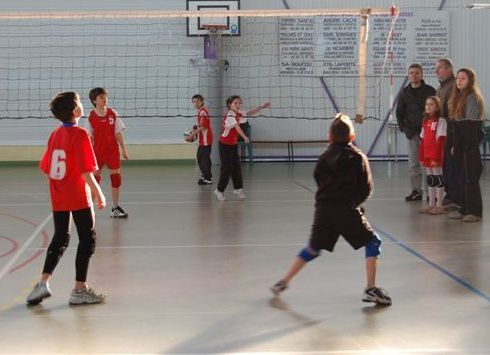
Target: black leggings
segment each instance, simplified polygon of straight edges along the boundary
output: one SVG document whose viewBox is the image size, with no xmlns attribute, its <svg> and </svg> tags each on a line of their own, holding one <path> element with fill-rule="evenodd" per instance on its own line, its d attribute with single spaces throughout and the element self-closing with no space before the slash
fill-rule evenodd
<svg viewBox="0 0 490 355">
<path fill-rule="evenodd" d="M 224 192 L 229 182 L 230 176 L 233 183 L 233 189 L 239 189 L 243 188 L 243 181 L 242 177 L 237 145 L 229 145 L 219 142 L 219 150 L 221 162 L 220 176 L 217 188 L 217 191 Z"/>
<path fill-rule="evenodd" d="M 81 282 L 85 282 L 87 277 L 87 272 L 91 255 L 95 252 L 95 222 L 93 208 L 87 208 L 82 210 L 72 211 L 53 211 L 53 217 L 55 232 L 48 248 L 44 266 L 43 273 L 52 274 L 67 247 L 69 243 L 70 237 L 69 229 L 72 215 L 76 226 L 79 237 L 79 241 L 76 258 L 76 281 Z"/>
</svg>

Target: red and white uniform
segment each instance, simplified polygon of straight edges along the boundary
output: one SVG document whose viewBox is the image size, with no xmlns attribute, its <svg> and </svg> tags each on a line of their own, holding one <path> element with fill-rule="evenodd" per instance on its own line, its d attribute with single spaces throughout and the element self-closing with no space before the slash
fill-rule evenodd
<svg viewBox="0 0 490 355">
<path fill-rule="evenodd" d="M 82 173 L 93 172 L 98 169 L 95 156 L 89 136 L 86 130 L 77 126 L 65 126 L 65 125 L 54 130 L 49 138 L 46 151 L 40 163 L 40 169 L 49 176 L 49 181 L 52 207 L 53 211 L 72 211 L 84 209 L 92 206 L 91 190 L 81 176 Z"/>
<path fill-rule="evenodd" d="M 238 133 L 234 127 L 237 124 L 245 123 L 247 121 L 246 117 L 246 113 L 242 111 L 236 113 L 231 110 L 224 116 L 222 128 L 222 133 L 220 137 L 220 142 L 224 144 L 231 145 L 237 145 Z"/>
<path fill-rule="evenodd" d="M 199 146 L 211 146 L 213 141 L 213 134 L 210 122 L 210 116 L 208 110 L 204 106 L 199 109 L 197 117 L 197 122 L 198 126 L 204 127 L 204 129 L 198 133 L 198 138 Z"/>
<path fill-rule="evenodd" d="M 427 167 L 442 166 L 444 151 L 444 146 L 446 141 L 447 131 L 447 123 L 445 119 L 433 116 L 423 121 L 422 129 L 420 135 L 421 140 L 420 145 L 420 160 L 423 166 Z"/>
<path fill-rule="evenodd" d="M 116 139 L 116 134 L 122 132 L 126 127 L 115 111 L 108 108 L 105 116 L 99 116 L 93 109 L 88 118 L 86 127 L 94 141 L 94 150 L 100 170 L 106 163 L 110 169 L 120 169 L 120 155 L 118 143 Z"/>
</svg>

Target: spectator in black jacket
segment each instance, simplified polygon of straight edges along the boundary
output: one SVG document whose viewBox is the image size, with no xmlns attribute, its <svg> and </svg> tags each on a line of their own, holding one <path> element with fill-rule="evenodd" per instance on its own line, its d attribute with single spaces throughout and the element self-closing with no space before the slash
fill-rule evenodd
<svg viewBox="0 0 490 355">
<path fill-rule="evenodd" d="M 404 133 L 407 138 L 407 148 L 409 168 L 409 176 L 411 187 L 411 193 L 405 197 L 405 201 L 418 201 L 422 200 L 423 193 L 422 186 L 422 171 L 419 160 L 419 155 L 420 135 L 423 119 L 426 99 L 430 96 L 435 96 L 436 90 L 431 86 L 424 83 L 423 76 L 423 68 L 418 64 L 413 64 L 409 66 L 408 75 L 410 84 L 404 88 L 399 97 L 396 110 L 397 119 L 400 131 Z"/>
<path fill-rule="evenodd" d="M 460 208 L 448 216 L 452 219 L 461 219 L 465 222 L 479 222 L 482 217 L 482 196 L 479 182 L 483 168 L 480 153 L 480 145 L 483 135 L 484 101 L 476 82 L 476 74 L 472 69 L 463 68 L 458 71 L 456 78 L 456 84 L 453 88 L 448 104 L 450 119 L 454 125 L 454 131 L 451 140 L 446 141 L 450 148 L 450 152 L 454 157 L 459 193 Z"/>
<path fill-rule="evenodd" d="M 381 240 L 375 233 L 364 215 L 361 205 L 371 194 L 373 187 L 373 183 L 369 163 L 366 156 L 357 148 L 351 144 L 355 137 L 352 123 L 349 117 L 339 112 L 330 127 L 329 139 L 330 143 L 327 150 L 320 156 L 315 169 L 314 175 L 318 188 L 316 195 L 315 214 L 309 243 L 307 247 L 301 250 L 285 276 L 270 289 L 276 297 L 287 288 L 290 281 L 308 262 L 319 256 L 322 248 L 332 253 L 340 235 L 356 250 L 365 246 L 367 284 L 361 301 L 387 305 L 391 305 L 391 299 L 386 291 L 375 286 L 377 257 L 380 253 Z"/>
</svg>

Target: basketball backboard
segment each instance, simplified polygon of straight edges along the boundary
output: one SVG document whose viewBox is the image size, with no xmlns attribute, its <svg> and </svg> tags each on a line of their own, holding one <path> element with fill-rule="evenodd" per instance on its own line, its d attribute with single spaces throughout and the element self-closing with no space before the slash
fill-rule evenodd
<svg viewBox="0 0 490 355">
<path fill-rule="evenodd" d="M 225 26 L 225 29 L 221 30 L 220 36 L 240 36 L 240 18 L 236 16 L 230 17 L 216 16 L 218 17 L 187 17 L 187 36 L 191 37 L 196 36 L 205 36 L 209 33 L 205 25 L 214 25 Z M 187 0 L 187 11 L 194 11 L 220 12 L 240 9 L 240 0 Z"/>
</svg>

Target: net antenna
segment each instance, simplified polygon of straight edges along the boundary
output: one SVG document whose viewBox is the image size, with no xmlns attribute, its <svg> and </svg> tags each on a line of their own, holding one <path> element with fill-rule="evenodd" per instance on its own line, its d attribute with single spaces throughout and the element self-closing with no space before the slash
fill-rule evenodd
<svg viewBox="0 0 490 355">
<path fill-rule="evenodd" d="M 355 123 L 362 123 L 365 117 L 366 97 L 367 79 L 366 75 L 367 69 L 367 46 L 369 30 L 369 15 L 371 11 L 370 9 L 361 9 L 361 16 L 362 20 L 361 22 L 359 40 L 359 52 L 358 59 L 359 73 L 358 94 L 358 98 L 356 110 Z"/>
</svg>

